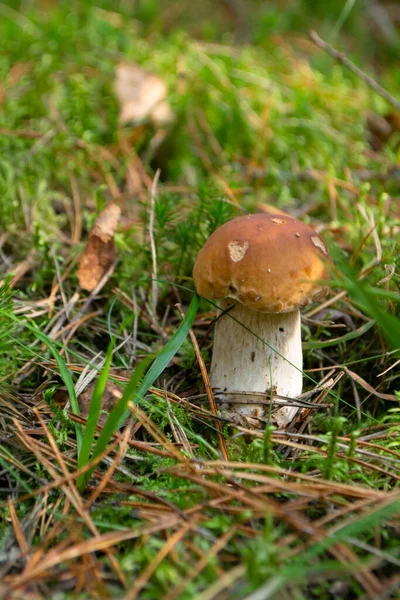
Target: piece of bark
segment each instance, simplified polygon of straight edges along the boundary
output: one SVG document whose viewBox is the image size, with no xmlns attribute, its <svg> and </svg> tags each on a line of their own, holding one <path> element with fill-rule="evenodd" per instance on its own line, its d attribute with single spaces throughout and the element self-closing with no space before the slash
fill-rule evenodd
<svg viewBox="0 0 400 600">
<path fill-rule="evenodd" d="M 77 273 L 80 286 L 85 290 L 92 291 L 98 284 L 115 260 L 116 256 L 114 240 L 114 235 L 120 218 L 121 210 L 115 203 L 111 203 L 100 213 L 88 238 L 88 242 L 84 252 L 81 257 Z"/>
</svg>

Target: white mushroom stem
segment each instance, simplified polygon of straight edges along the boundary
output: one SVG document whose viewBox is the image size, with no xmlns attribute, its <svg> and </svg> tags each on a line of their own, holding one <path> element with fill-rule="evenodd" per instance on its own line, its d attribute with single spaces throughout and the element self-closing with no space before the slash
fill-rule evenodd
<svg viewBox="0 0 400 600">
<path fill-rule="evenodd" d="M 255 424 L 257 418 L 268 419 L 270 404 L 260 404 L 260 393 L 265 394 L 264 400 L 270 398 L 271 393 L 289 398 L 296 398 L 302 392 L 302 355 L 300 314 L 298 310 L 289 313 L 269 314 L 252 311 L 236 301 L 227 298 L 220 301 L 220 311 L 229 311 L 221 316 L 216 325 L 211 370 L 211 383 L 215 393 L 226 402 L 221 409 L 234 421 Z M 270 422 L 281 428 L 289 425 L 298 408 L 288 405 L 273 409 Z M 246 403 L 239 402 L 246 399 Z M 258 395 L 252 395 L 255 391 Z"/>
</svg>

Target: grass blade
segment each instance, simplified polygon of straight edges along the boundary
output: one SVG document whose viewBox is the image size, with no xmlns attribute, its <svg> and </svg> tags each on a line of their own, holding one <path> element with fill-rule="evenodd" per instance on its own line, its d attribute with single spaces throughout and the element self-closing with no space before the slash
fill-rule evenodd
<svg viewBox="0 0 400 600">
<path fill-rule="evenodd" d="M 196 293 L 192 299 L 187 312 L 183 320 L 175 333 L 158 355 L 152 365 L 142 380 L 142 378 L 152 358 L 151 356 L 145 359 L 137 366 L 128 383 L 122 396 L 111 412 L 98 439 L 93 452 L 92 459 L 96 458 L 106 449 L 107 445 L 116 431 L 123 425 L 130 413 L 127 407 L 129 402 L 132 400 L 136 403 L 144 396 L 149 388 L 168 365 L 171 360 L 184 342 L 195 319 L 199 305 L 199 297 Z M 92 469 L 82 476 L 82 490 L 92 474 Z"/>
<path fill-rule="evenodd" d="M 128 404 L 132 398 L 136 395 L 139 383 L 146 369 L 152 360 L 152 356 L 150 356 L 140 362 L 136 368 L 129 381 L 122 396 L 118 401 L 112 410 L 100 434 L 93 451 L 92 459 L 97 458 L 106 448 L 114 433 L 118 430 L 121 417 L 126 411 Z M 91 469 L 80 477 L 80 491 L 83 491 L 86 484 L 95 469 Z"/>
<path fill-rule="evenodd" d="M 169 341 L 160 352 L 141 383 L 136 393 L 136 397 L 140 398 L 145 395 L 149 388 L 164 370 L 175 355 L 184 342 L 192 326 L 198 310 L 200 299 L 196 293 L 193 297 L 185 316 L 177 330 Z M 124 413 L 119 426 L 121 426 L 126 419 L 130 415 L 129 410 Z"/>
<path fill-rule="evenodd" d="M 32 488 L 20 477 L 18 472 L 10 465 L 8 460 L 4 459 L 0 454 L 0 466 L 14 478 L 19 485 L 25 489 L 28 493 L 32 493 Z"/>
<path fill-rule="evenodd" d="M 331 282 L 333 285 L 346 289 L 349 295 L 353 298 L 366 314 L 376 321 L 390 345 L 396 350 L 400 350 L 400 320 L 394 315 L 386 310 L 388 309 L 382 306 L 378 299 L 379 297 L 398 300 L 398 294 L 394 293 L 390 293 L 385 290 L 381 290 L 370 286 L 363 281 L 359 280 L 350 265 L 344 259 L 335 257 L 335 261 L 340 271 L 345 277 L 344 281 L 339 280 Z"/>
<path fill-rule="evenodd" d="M 36 327 L 30 324 L 29 322 L 19 319 L 12 314 L 5 313 L 5 311 L 0 310 L 0 314 L 4 314 L 14 321 L 28 329 L 30 331 L 45 344 L 50 352 L 53 356 L 56 362 L 62 379 L 67 389 L 72 411 L 74 414 L 79 415 L 80 411 L 78 402 L 72 377 L 66 364 L 53 342 L 47 335 L 43 333 Z M 79 457 L 82 445 L 82 429 L 80 423 L 74 423 L 77 443 L 77 452 Z"/>
<path fill-rule="evenodd" d="M 115 338 L 111 340 L 107 351 L 105 364 L 100 374 L 97 379 L 92 395 L 88 413 L 87 423 L 83 437 L 82 446 L 78 459 L 78 469 L 86 465 L 88 461 L 92 450 L 95 433 L 101 410 L 102 400 L 106 387 L 112 360 L 113 354 L 113 350 L 115 343 Z M 84 488 L 85 482 L 85 475 L 81 475 L 78 479 L 77 483 L 80 490 Z"/>
</svg>

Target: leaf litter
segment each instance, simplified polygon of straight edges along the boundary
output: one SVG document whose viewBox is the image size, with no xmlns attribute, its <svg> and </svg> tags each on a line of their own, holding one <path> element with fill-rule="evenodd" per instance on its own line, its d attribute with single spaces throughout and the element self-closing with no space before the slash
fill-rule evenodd
<svg viewBox="0 0 400 600">
<path fill-rule="evenodd" d="M 104 276 L 109 270 L 115 261 L 116 255 L 114 237 L 117 228 L 121 213 L 121 209 L 116 203 L 112 202 L 104 208 L 97 218 L 91 232 L 89 233 L 87 245 L 80 259 L 77 274 L 80 286 L 86 291 L 90 291 L 94 290 Z"/>
</svg>

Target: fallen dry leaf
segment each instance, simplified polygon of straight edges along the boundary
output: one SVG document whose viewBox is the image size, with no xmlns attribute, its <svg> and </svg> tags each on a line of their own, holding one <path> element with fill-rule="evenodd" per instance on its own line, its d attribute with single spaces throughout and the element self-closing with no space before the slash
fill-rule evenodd
<svg viewBox="0 0 400 600">
<path fill-rule="evenodd" d="M 345 367 L 345 372 L 357 383 L 367 391 L 373 395 L 381 399 L 385 400 L 394 401 L 398 401 L 397 396 L 390 394 L 385 394 L 379 392 L 369 384 L 360 376 L 354 372 L 346 368 Z"/>
<path fill-rule="evenodd" d="M 15 63 L 11 68 L 8 73 L 6 81 L 0 83 L 0 104 L 5 100 L 7 95 L 19 82 L 21 78 L 30 72 L 32 68 L 32 63 L 27 63 L 21 62 L 19 63 Z"/>
<path fill-rule="evenodd" d="M 108 380 L 101 401 L 101 412 L 99 416 L 99 425 L 103 425 L 107 419 L 108 415 L 122 396 L 122 387 L 110 380 Z M 78 400 L 81 416 L 88 418 L 90 404 L 96 381 L 92 381 L 78 397 Z M 53 400 L 56 405 L 60 407 L 64 407 L 69 399 L 67 388 L 63 387 L 58 389 L 55 393 Z M 130 375 L 129 371 L 110 369 L 110 376 L 124 377 L 127 381 Z"/>
<path fill-rule="evenodd" d="M 21 78 L 31 72 L 33 64 L 28 62 L 20 62 L 14 64 L 10 70 L 8 74 L 8 82 L 10 86 L 14 86 L 18 84 Z"/>
<path fill-rule="evenodd" d="M 327 321 L 325 326 L 329 328 L 329 323 L 333 323 L 335 325 L 341 325 L 349 331 L 354 331 L 356 327 L 352 318 L 350 315 L 340 310 L 336 310 L 331 308 L 325 308 L 313 314 L 313 320 L 318 326 L 323 322 Z"/>
<path fill-rule="evenodd" d="M 115 405 L 122 396 L 122 392 L 121 387 L 111 381 L 107 381 L 105 390 L 101 400 L 101 411 L 98 422 L 100 426 L 104 424 Z M 90 404 L 95 385 L 96 382 L 92 382 L 80 395 L 78 399 L 81 415 L 87 418 L 89 411 Z"/>
<path fill-rule="evenodd" d="M 80 259 L 77 274 L 80 286 L 85 290 L 92 291 L 98 284 L 102 278 L 114 262 L 116 256 L 115 252 L 114 235 L 120 218 L 121 210 L 114 202 L 105 207 L 98 217 L 90 234 L 86 248 Z"/>
<path fill-rule="evenodd" d="M 373 150 L 378 151 L 382 150 L 384 146 L 388 143 L 394 134 L 398 134 L 400 131 L 400 114 L 394 111 L 390 111 L 385 115 L 381 116 L 372 112 L 368 113 L 367 118 L 367 128 L 369 135 L 369 141 Z"/>
<path fill-rule="evenodd" d="M 156 126 L 160 127 L 166 125 L 171 122 L 173 115 L 172 111 L 168 103 L 165 99 L 167 94 L 167 88 L 163 80 L 159 77 L 143 69 L 136 64 L 123 62 L 118 65 L 116 69 L 115 89 L 120 105 L 120 111 L 119 120 L 121 124 L 134 123 L 132 124 L 140 123 L 146 120 L 151 120 Z"/>
</svg>

